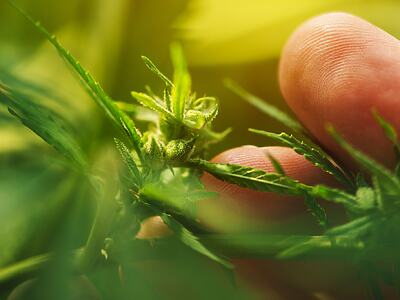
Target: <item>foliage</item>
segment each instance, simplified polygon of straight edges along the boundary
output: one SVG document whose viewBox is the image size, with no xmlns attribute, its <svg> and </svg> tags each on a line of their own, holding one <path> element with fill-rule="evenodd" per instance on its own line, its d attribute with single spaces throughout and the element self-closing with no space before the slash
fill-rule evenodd
<svg viewBox="0 0 400 300">
<path fill-rule="evenodd" d="M 345 260 L 349 259 L 374 265 L 383 262 L 391 264 L 398 264 L 397 251 L 400 247 L 399 242 L 390 238 L 399 234 L 398 221 L 400 179 L 396 174 L 351 146 L 330 126 L 329 131 L 337 141 L 369 175 L 372 180 L 362 180 L 362 175 L 354 176 L 319 147 L 307 139 L 283 133 L 279 134 L 258 130 L 251 131 L 276 140 L 292 148 L 316 166 L 335 178 L 344 188 L 337 189 L 322 185 L 306 185 L 286 176 L 278 160 L 270 158 L 277 172 L 269 172 L 245 166 L 211 163 L 206 160 L 209 147 L 223 139 L 230 130 L 221 133 L 213 131 L 212 124 L 218 113 L 218 101 L 213 97 L 206 96 L 198 97 L 191 90 L 191 78 L 179 43 L 171 45 L 171 58 L 174 69 L 172 80 L 162 73 L 150 59 L 143 56 L 144 65 L 164 82 L 163 96 L 158 96 L 148 88 L 146 92 L 131 92 L 132 97 L 140 104 L 114 101 L 93 77 L 43 26 L 21 10 L 24 16 L 45 36 L 75 73 L 89 95 L 119 131 L 114 138 L 114 146 L 97 152 L 99 159 L 91 161 L 80 140 L 64 118 L 25 93 L 29 84 L 21 81 L 19 86 L 0 82 L 0 100 L 12 114 L 58 152 L 57 160 L 64 156 L 64 167 L 75 176 L 71 183 L 83 185 L 82 199 L 87 191 L 96 198 L 96 213 L 90 221 L 90 230 L 84 231 L 74 217 L 81 207 L 80 202 L 64 204 L 67 223 L 62 229 L 59 242 L 49 253 L 39 253 L 12 263 L 0 261 L 0 282 L 6 283 L 32 275 L 38 278 L 32 285 L 34 298 L 55 297 L 55 293 L 44 291 L 43 281 L 48 280 L 57 287 L 65 288 L 72 273 L 85 274 L 96 282 L 108 282 L 111 291 L 101 291 L 109 298 L 125 299 L 129 295 L 159 300 L 160 295 L 144 283 L 135 265 L 138 261 L 159 257 L 161 252 L 173 256 L 178 275 L 187 280 L 202 297 L 209 296 L 200 280 L 196 281 L 196 274 L 187 274 L 184 269 L 190 265 L 199 270 L 210 286 L 218 282 L 219 275 L 204 266 L 203 260 L 209 260 L 229 273 L 233 267 L 228 259 L 241 256 L 275 259 L 321 259 L 334 257 Z M 321 235 L 283 235 L 278 233 L 238 235 L 212 233 L 200 222 L 197 208 L 201 201 L 213 199 L 215 194 L 206 191 L 199 178 L 204 171 L 220 179 L 239 186 L 255 190 L 303 197 L 307 208 L 321 227 Z M 228 82 L 229 88 L 266 113 L 287 125 L 300 134 L 307 134 L 299 123 L 275 108 L 266 104 L 234 83 Z M 144 221 L 153 216 L 160 217 L 173 234 L 168 237 L 147 241 L 139 240 L 138 233 Z M 322 205 L 322 201 L 332 202 L 343 206 L 349 218 L 342 224 L 332 224 Z M 375 112 L 376 119 L 398 153 L 397 134 L 391 125 Z M 213 297 L 243 298 L 231 285 L 222 284 L 220 294 Z M 83 230 L 84 238 L 78 242 L 69 237 Z M 135 121 L 145 123 L 145 129 L 139 130 Z M 394 270 L 389 276 L 392 282 L 397 282 Z M 374 281 L 381 280 L 378 273 Z"/>
</svg>

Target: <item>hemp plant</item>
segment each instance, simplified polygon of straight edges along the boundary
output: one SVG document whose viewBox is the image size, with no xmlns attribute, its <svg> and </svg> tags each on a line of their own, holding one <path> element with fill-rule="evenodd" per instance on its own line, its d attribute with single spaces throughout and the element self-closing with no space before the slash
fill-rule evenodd
<svg viewBox="0 0 400 300">
<path fill-rule="evenodd" d="M 92 173 L 87 155 L 59 116 L 31 100 L 22 92 L 0 83 L 1 99 L 13 116 L 55 148 L 75 170 L 90 181 L 100 200 L 90 233 L 84 246 L 72 254 L 74 270 L 83 274 L 94 268 L 114 266 L 124 266 L 115 275 L 123 278 L 127 267 L 126 249 L 134 250 L 143 247 L 143 242 L 135 238 L 143 221 L 152 216 L 159 216 L 172 232 L 172 237 L 154 241 L 154 247 L 159 247 L 171 238 L 229 270 L 233 268 L 229 259 L 238 256 L 280 260 L 299 259 L 336 259 L 356 261 L 372 267 L 367 270 L 371 295 L 377 299 L 382 296 L 377 283 L 382 280 L 399 289 L 400 275 L 398 271 L 400 242 L 395 237 L 400 234 L 400 174 L 400 163 L 394 172 L 386 168 L 353 147 L 340 136 L 331 125 L 327 128 L 336 140 L 366 172 L 354 175 L 310 139 L 302 126 L 285 113 L 255 97 L 231 81 L 226 82 L 228 88 L 272 117 L 287 125 L 296 135 L 251 129 L 251 132 L 265 136 L 293 149 L 312 163 L 336 179 L 341 188 L 333 188 L 323 185 L 306 185 L 286 176 L 278 161 L 270 157 L 275 167 L 275 173 L 239 165 L 211 163 L 206 160 L 209 146 L 220 141 L 231 131 L 215 132 L 211 125 L 218 113 L 218 101 L 213 97 L 206 96 L 198 97 L 191 90 L 191 80 L 181 47 L 177 44 L 171 45 L 171 56 L 174 72 L 172 79 L 163 74 L 148 57 L 142 57 L 145 66 L 163 81 L 164 87 L 163 95 L 157 95 L 149 88 L 144 92 L 131 92 L 134 103 L 118 102 L 113 100 L 93 77 L 42 25 L 20 10 L 23 15 L 43 34 L 77 75 L 90 97 L 94 100 L 121 133 L 113 139 L 123 165 L 120 169 L 115 161 L 105 163 L 105 171 L 101 175 Z M 198 221 L 197 202 L 215 197 L 215 193 L 206 191 L 200 180 L 202 172 L 207 172 L 217 178 L 242 187 L 264 192 L 270 192 L 303 197 L 306 206 L 322 229 L 321 235 L 243 234 L 217 234 L 211 232 Z M 43 254 L 25 260 L 0 270 L 0 281 L 5 282 L 26 273 L 36 273 L 52 258 L 52 254 Z M 320 201 L 332 202 L 343 206 L 347 214 L 347 222 L 333 227 Z M 400 153 L 396 130 L 375 111 L 377 121 L 393 144 L 396 153 Z M 380 268 L 382 262 L 393 267 L 386 269 Z M 135 125 L 143 122 L 144 131 Z"/>
</svg>

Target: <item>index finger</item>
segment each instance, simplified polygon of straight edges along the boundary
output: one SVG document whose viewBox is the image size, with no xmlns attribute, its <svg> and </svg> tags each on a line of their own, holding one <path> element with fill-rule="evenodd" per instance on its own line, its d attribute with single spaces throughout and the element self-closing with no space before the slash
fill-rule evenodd
<svg viewBox="0 0 400 300">
<path fill-rule="evenodd" d="M 350 143 L 387 166 L 392 166 L 395 161 L 395 157 L 392 145 L 385 137 L 382 130 L 373 118 L 370 109 L 375 108 L 386 119 L 400 130 L 400 50 L 400 44 L 397 39 L 373 25 L 357 17 L 343 13 L 330 13 L 312 19 L 300 27 L 293 35 L 288 42 L 283 53 L 280 66 L 280 86 L 285 99 L 291 108 L 306 127 L 325 147 L 347 163 L 351 164 L 349 157 L 326 132 L 325 125 L 330 122 Z"/>
</svg>

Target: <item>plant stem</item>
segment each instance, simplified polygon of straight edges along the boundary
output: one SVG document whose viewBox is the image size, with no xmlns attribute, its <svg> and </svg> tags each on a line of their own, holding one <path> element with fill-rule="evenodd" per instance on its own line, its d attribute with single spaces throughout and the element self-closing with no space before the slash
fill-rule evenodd
<svg viewBox="0 0 400 300">
<path fill-rule="evenodd" d="M 219 252 L 230 257 L 240 257 L 266 259 L 277 259 L 278 254 L 292 247 L 302 244 L 310 246 L 304 252 L 293 258 L 308 256 L 311 259 L 321 259 L 332 258 L 347 259 L 351 260 L 364 247 L 363 244 L 351 244 L 351 240 L 344 236 L 335 238 L 335 243 L 333 243 L 331 237 L 325 236 L 299 236 L 252 234 L 226 234 L 222 235 L 203 235 L 199 237 L 201 242 Z"/>
</svg>

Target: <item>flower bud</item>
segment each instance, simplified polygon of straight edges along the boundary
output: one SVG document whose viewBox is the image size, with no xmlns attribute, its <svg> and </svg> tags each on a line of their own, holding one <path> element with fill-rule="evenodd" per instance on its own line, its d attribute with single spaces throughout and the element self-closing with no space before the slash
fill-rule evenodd
<svg viewBox="0 0 400 300">
<path fill-rule="evenodd" d="M 187 141 L 180 139 L 176 139 L 178 140 L 172 140 L 166 145 L 165 150 L 166 157 L 170 160 L 182 159 L 186 157 L 189 153 L 191 149 L 190 145 Z"/>
</svg>

